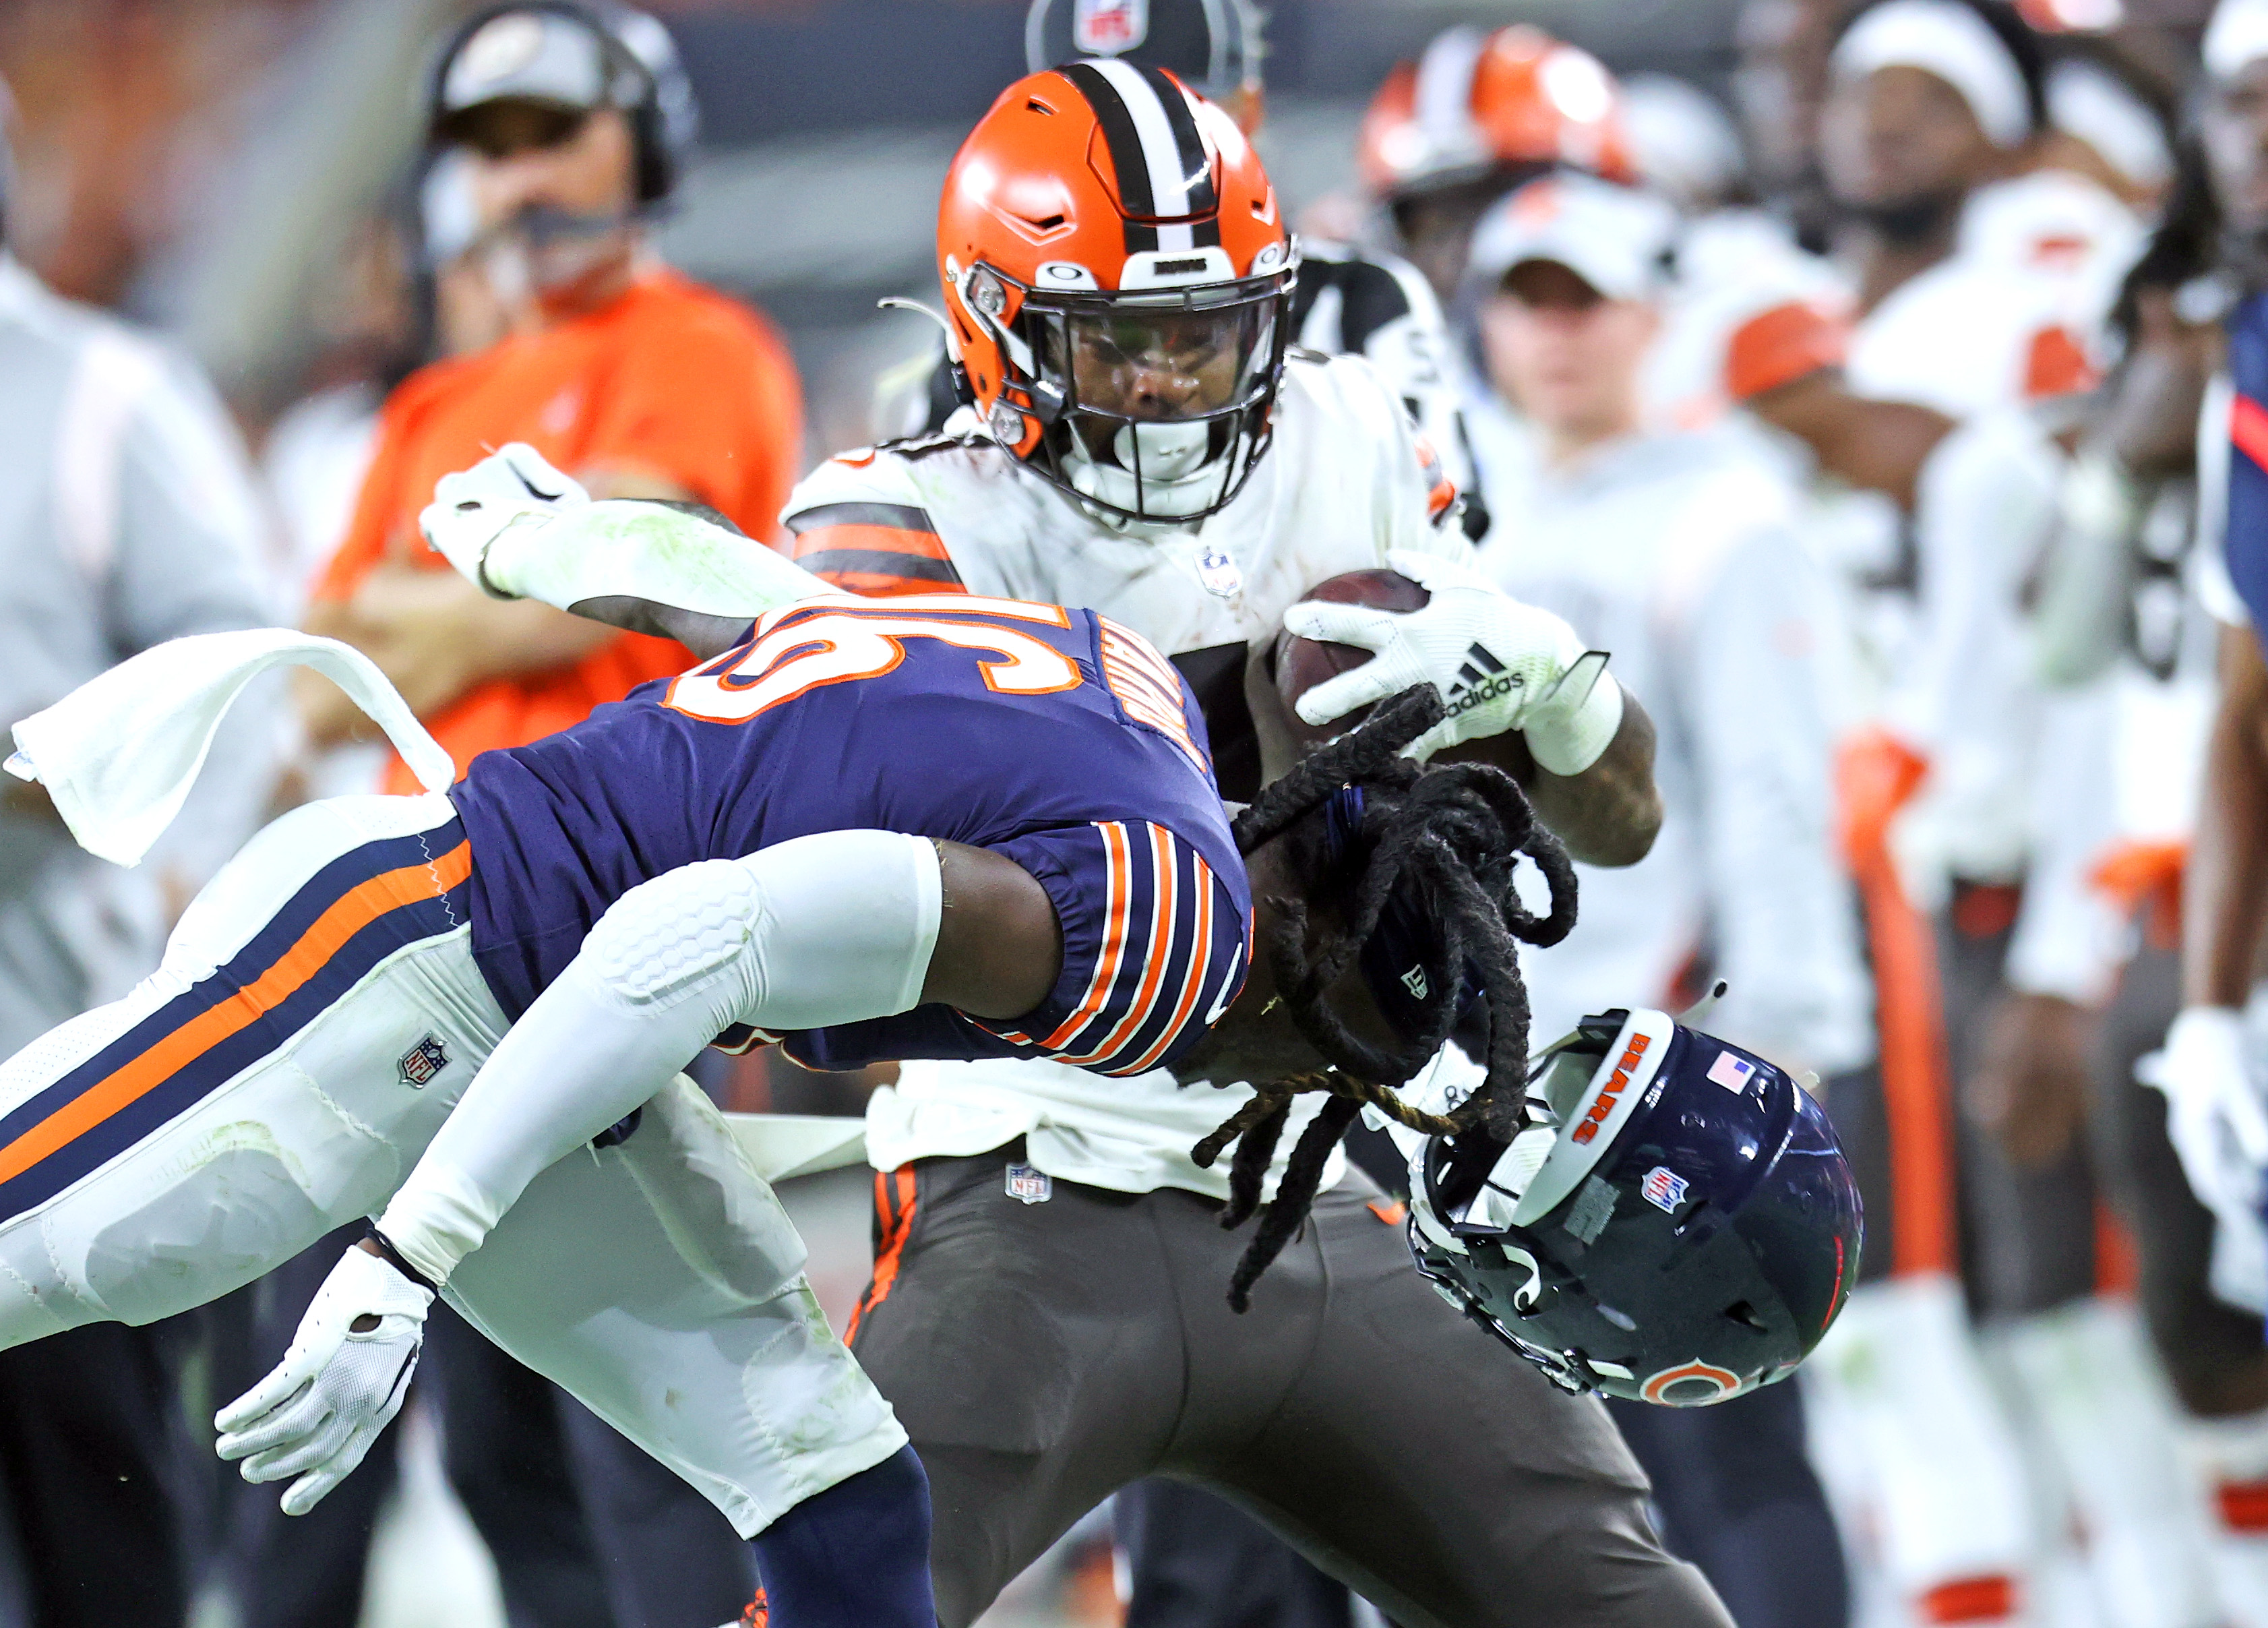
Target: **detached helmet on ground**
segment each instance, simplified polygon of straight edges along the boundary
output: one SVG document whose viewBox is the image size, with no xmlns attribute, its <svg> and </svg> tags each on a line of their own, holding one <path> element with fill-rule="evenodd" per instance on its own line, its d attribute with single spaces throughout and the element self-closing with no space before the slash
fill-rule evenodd
<svg viewBox="0 0 2268 1628">
<path fill-rule="evenodd" d="M 1427 1142 L 1416 1170 L 1409 1236 L 1420 1269 L 1449 1300 L 1566 1389 L 1671 1406 L 1708 1405 L 1786 1377 L 1817 1344 L 1845 1301 L 1858 1271 L 1863 1222 L 1855 1182 L 1824 1114 L 1791 1079 L 1766 1060 L 1647 1009 L 1592 1016 L 1538 1058 L 1530 1073 L 1527 1125 L 1508 1145 L 1476 1132 Z"/>
<path fill-rule="evenodd" d="M 444 145 L 459 140 L 475 109 L 495 102 L 524 100 L 579 114 L 611 105 L 629 115 L 637 150 L 637 195 L 641 205 L 655 205 L 672 193 L 691 156 L 698 134 L 698 107 L 673 40 L 661 22 L 648 14 L 600 0 L 586 5 L 569 0 L 517 0 L 478 11 L 452 35 L 438 56 L 427 95 L 429 139 Z"/>
<path fill-rule="evenodd" d="M 1528 25 L 1513 25 L 1485 34 L 1469 27 L 1452 28 L 1435 39 L 1418 62 L 1398 64 L 1366 112 L 1359 136 L 1359 166 L 1373 194 L 1387 201 L 1526 167 L 1569 166 L 1624 182 L 1636 180 L 1616 81 L 1596 58 Z"/>
<path fill-rule="evenodd" d="M 986 433 L 1037 473 L 1102 514 L 1130 521 L 1183 521 L 1217 512 L 1236 495 L 1265 449 L 1284 359 L 1296 251 L 1263 165 L 1229 116 L 1160 70 L 1107 60 L 1071 63 L 1010 85 L 963 144 L 946 177 L 939 224 L 939 267 L 954 354 Z"/>
</svg>

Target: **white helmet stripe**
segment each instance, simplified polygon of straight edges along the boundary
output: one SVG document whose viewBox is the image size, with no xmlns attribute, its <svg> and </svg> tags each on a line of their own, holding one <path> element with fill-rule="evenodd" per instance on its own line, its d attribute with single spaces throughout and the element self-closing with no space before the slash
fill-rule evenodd
<svg viewBox="0 0 2268 1628">
<path fill-rule="evenodd" d="M 1189 176 L 1183 170 L 1182 155 L 1167 107 L 1149 78 L 1132 64 L 1108 58 L 1087 63 L 1116 93 L 1137 133 L 1149 186 L 1153 216 L 1168 220 L 1195 213 L 1189 195 Z"/>
</svg>

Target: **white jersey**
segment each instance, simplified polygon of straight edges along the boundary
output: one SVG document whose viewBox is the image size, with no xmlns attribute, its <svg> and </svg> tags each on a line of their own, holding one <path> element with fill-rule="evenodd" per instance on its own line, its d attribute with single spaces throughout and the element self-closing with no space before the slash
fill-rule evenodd
<svg viewBox="0 0 2268 1628">
<path fill-rule="evenodd" d="M 1484 549 L 1482 564 L 1515 597 L 1562 614 L 1591 645 L 1610 650 L 1622 682 L 1646 698 L 1660 734 L 1657 770 L 1665 821 L 1648 857 L 1624 870 L 1582 866 L 1579 924 L 1560 947 L 1524 961 L 1537 1037 L 1549 1040 L 1587 1013 L 1638 1002 L 1666 1003 L 1684 962 L 1706 942 L 1731 990 L 1709 1027 L 1779 1060 L 1831 1072 L 1859 1065 L 1873 1054 L 1866 990 L 1848 886 L 1832 854 L 1830 772 L 1833 745 L 1827 671 L 1836 617 L 1822 572 L 1801 541 L 1798 490 L 1742 436 L 1720 430 L 1632 437 L 1602 448 L 1571 468 L 1540 472 L 1518 530 Z"/>
<path fill-rule="evenodd" d="M 2102 681 L 2052 693 L 2038 679 L 2021 620 L 2021 582 L 2052 527 L 2064 458 L 2026 412 L 2012 409 L 1975 417 L 1939 443 L 1920 471 L 1913 531 L 1921 611 L 1884 704 L 1885 722 L 1930 760 L 1929 775 L 1893 829 L 1892 839 L 1909 891 L 1925 904 L 1942 901 L 1952 880 L 2027 883 L 2006 975 L 2014 988 L 2086 1002 L 2102 995 L 2117 955 L 2117 918 L 2089 878 L 2114 834 L 2110 686 Z"/>
<path fill-rule="evenodd" d="M 1998 182 L 1972 193 L 1964 210 L 1953 255 L 1902 284 L 1864 317 L 1853 334 L 1845 371 L 1852 389 L 1872 397 L 1918 402 L 1957 418 L 2085 387 L 2092 375 L 2094 344 L 2124 271 L 2141 246 L 2141 228 L 2117 201 L 2081 178 L 2051 172 Z"/>
<path fill-rule="evenodd" d="M 0 547 L 7 564 L 0 613 L 8 659 L 0 667 L 0 726 L 35 713 L 127 656 L 174 637 L 263 625 L 274 620 L 261 515 L 239 439 L 218 398 L 187 359 L 106 314 L 55 297 L 11 257 L 0 257 Z M 92 1004 L 120 995 L 156 964 L 165 937 L 156 877 L 166 869 L 194 883 L 214 872 L 256 820 L 269 790 L 276 690 L 264 689 L 260 701 L 225 726 L 190 807 L 148 863 L 129 873 L 92 858 L 52 817 L 0 810 L 0 1053 L 11 1051 Z"/>
<path fill-rule="evenodd" d="M 1219 513 L 1189 526 L 1131 526 L 1101 520 L 973 429 L 850 453 L 822 463 L 792 494 L 783 515 L 799 562 L 845 586 L 865 592 L 968 592 L 1095 608 L 1145 637 L 1182 667 L 1210 714 L 1225 696 L 1239 717 L 1246 645 L 1277 635 L 1284 611 L 1325 578 L 1382 565 L 1388 549 L 1410 547 L 1469 561 L 1470 547 L 1447 519 L 1454 495 L 1435 460 L 1424 457 L 1403 405 L 1363 360 L 1295 352 L 1285 368 L 1271 446 L 1239 495 Z M 1025 1137 L 1031 1165 L 1054 1176 L 1123 1192 L 1174 1187 L 1225 1198 L 1226 1169 L 1198 1170 L 1189 1149 L 1249 1098 L 1247 1089 L 1180 1088 L 1168 1071 L 1111 1080 L 1058 1064 L 1012 1061 L 906 1063 L 896 1087 L 877 1091 L 868 1112 L 869 1159 L 880 1169 L 924 1157 L 975 1154 Z M 1251 794 L 1235 781 L 1257 762 L 1233 762 L 1237 743 L 1216 738 L 1215 756 L 1226 795 Z M 1298 1103 L 1271 1182 L 1321 1099 Z"/>
</svg>

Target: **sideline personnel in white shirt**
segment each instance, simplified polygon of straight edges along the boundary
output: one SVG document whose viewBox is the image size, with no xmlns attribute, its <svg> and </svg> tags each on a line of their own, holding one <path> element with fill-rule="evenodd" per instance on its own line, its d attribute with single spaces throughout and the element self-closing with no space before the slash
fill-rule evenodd
<svg viewBox="0 0 2268 1628">
<path fill-rule="evenodd" d="M 1657 334 L 1675 216 L 1659 198 L 1587 177 L 1563 175 L 1535 180 L 1496 206 L 1476 233 L 1469 295 L 1491 383 L 1534 431 L 1537 467 L 1525 482 L 1529 499 L 1491 533 L 1481 564 L 1513 596 L 1563 615 L 1591 647 L 1612 650 L 1624 682 L 1657 706 L 1663 826 L 1648 857 L 1618 871 L 1581 866 L 1582 914 L 1568 939 L 1528 964 L 1535 1044 L 1565 1031 L 1584 1013 L 1640 998 L 1668 1002 L 1697 953 L 1731 987 L 1712 1023 L 1793 1070 L 1841 1072 L 1868 1062 L 1874 1044 L 1849 887 L 1831 851 L 1828 640 L 1834 626 L 1825 583 L 1797 531 L 1797 493 L 1737 427 L 1664 434 L 1641 431 L 1642 372 Z M 1673 1419 L 1661 1409 L 1613 1410 L 1654 1481 L 1670 1546 L 1703 1567 L 1743 1628 L 1844 1622 L 1847 1592 L 1836 1527 L 1804 1455 L 1800 1393 L 1787 1386 Z"/>
<path fill-rule="evenodd" d="M 275 620 L 258 506 L 237 433 L 211 388 L 187 359 L 104 314 L 55 297 L 22 264 L 0 250 L 0 726 L 30 716 L 124 658 L 176 636 L 260 626 Z M 102 1324 L 0 1357 L 0 1485 L 21 1559 L 26 1615 L 44 1628 L 132 1623 L 155 1628 L 185 1620 L 193 1558 L 180 1504 L 189 1470 L 176 1459 L 175 1325 Z M 131 872 L 95 858 L 75 843 L 38 786 L 10 779 L 0 792 L 0 1055 L 11 1053 L 84 1010 L 124 993 L 158 962 L 173 901 L 185 900 L 262 815 L 271 786 L 273 723 L 254 711 L 223 732 L 178 837 Z"/>
</svg>

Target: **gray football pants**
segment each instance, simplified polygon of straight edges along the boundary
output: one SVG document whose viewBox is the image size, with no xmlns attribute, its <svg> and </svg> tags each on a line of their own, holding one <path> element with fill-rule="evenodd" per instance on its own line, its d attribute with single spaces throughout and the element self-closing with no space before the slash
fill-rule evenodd
<svg viewBox="0 0 2268 1628">
<path fill-rule="evenodd" d="M 1353 1179 L 1318 1200 L 1312 1220 L 1262 1279 L 1243 1317 L 1225 1304 L 1230 1271 L 1251 1233 L 1222 1231 L 1219 1204 L 1178 1190 L 1130 1196 L 1057 1181 L 1046 1201 L 1026 1204 L 1005 1190 L 1014 1145 L 983 1156 L 926 1160 L 877 1178 L 877 1269 L 851 1330 L 852 1350 L 895 1408 L 929 1472 L 934 1515 L 932 1564 L 942 1628 L 963 1628 L 1075 1521 L 1122 1485 L 1156 1473 L 1207 1486 L 1243 1507 L 1407 1628 L 1731 1628 L 1731 1620 L 1696 1570 L 1668 1556 L 1646 1524 L 1645 1478 L 1600 1404 L 1566 1396 L 1447 1307 L 1414 1271 L 1395 1213 Z"/>
</svg>

